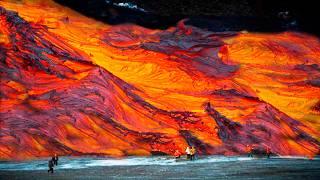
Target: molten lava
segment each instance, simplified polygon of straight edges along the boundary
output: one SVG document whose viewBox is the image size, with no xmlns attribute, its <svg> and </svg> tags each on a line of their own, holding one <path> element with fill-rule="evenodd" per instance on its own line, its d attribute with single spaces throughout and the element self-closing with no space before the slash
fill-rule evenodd
<svg viewBox="0 0 320 180">
<path fill-rule="evenodd" d="M 22 159 L 45 156 L 49 156 L 55 153 L 62 155 L 74 155 L 97 154 L 114 156 L 137 155 L 150 155 L 156 153 L 173 154 L 177 148 L 182 152 L 188 144 L 195 145 L 200 154 L 216 154 L 233 155 L 246 153 L 246 145 L 251 145 L 258 149 L 269 147 L 273 153 L 284 155 L 302 155 L 313 156 L 319 153 L 320 125 L 320 39 L 305 34 L 289 32 L 277 34 L 240 33 L 215 33 L 184 25 L 183 21 L 176 26 L 165 30 L 152 30 L 129 24 L 110 26 L 83 16 L 50 1 L 9 1 L 0 1 L 0 64 L 1 74 L 0 89 L 0 159 Z"/>
</svg>

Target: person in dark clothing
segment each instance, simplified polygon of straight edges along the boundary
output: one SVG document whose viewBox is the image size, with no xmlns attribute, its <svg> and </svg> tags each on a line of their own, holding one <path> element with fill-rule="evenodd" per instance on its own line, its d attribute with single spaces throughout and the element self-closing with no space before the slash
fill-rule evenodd
<svg viewBox="0 0 320 180">
<path fill-rule="evenodd" d="M 271 152 L 270 146 L 269 148 L 267 145 L 266 152 L 267 158 L 270 158 Z"/>
<path fill-rule="evenodd" d="M 55 166 L 59 165 L 58 164 L 58 157 L 56 153 L 53 158 L 52 156 L 52 160 Z"/>
<path fill-rule="evenodd" d="M 52 160 L 49 160 L 48 165 L 48 169 L 49 167 L 48 172 L 49 174 L 49 172 L 53 173 L 54 170 L 53 169 L 54 164 Z"/>
<path fill-rule="evenodd" d="M 179 150 L 175 150 L 174 155 L 176 159 L 179 159 L 181 156 L 181 154 Z"/>
<path fill-rule="evenodd" d="M 253 157 L 253 150 L 254 150 L 252 146 L 250 145 L 246 145 L 246 151 L 248 155 L 248 157 Z"/>
<path fill-rule="evenodd" d="M 190 151 L 190 160 L 195 160 L 195 158 L 196 150 L 194 146 L 193 145 Z"/>
</svg>

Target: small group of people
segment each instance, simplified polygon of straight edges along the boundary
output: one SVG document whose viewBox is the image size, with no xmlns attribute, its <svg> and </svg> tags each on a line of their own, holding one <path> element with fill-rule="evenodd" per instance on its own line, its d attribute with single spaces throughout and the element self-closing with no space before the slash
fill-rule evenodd
<svg viewBox="0 0 320 180">
<path fill-rule="evenodd" d="M 187 155 L 187 159 L 194 160 L 195 160 L 195 158 L 196 150 L 194 146 L 190 146 L 192 147 L 188 146 L 186 149 L 186 151 L 185 151 Z"/>
<path fill-rule="evenodd" d="M 186 155 L 188 160 L 195 160 L 196 148 L 193 146 L 188 146 L 185 151 Z M 176 159 L 180 158 L 182 154 L 181 154 L 179 150 L 176 150 L 174 154 L 174 155 Z"/>
<path fill-rule="evenodd" d="M 248 155 L 248 157 L 253 157 L 254 151 L 254 147 L 251 145 L 246 145 L 246 151 Z M 271 152 L 271 148 L 268 146 L 266 146 L 265 151 L 265 155 L 268 157 L 266 158 L 270 158 Z"/>
<path fill-rule="evenodd" d="M 49 172 L 53 173 L 54 171 L 53 167 L 58 165 L 58 159 L 59 159 L 56 153 L 51 159 L 51 160 L 48 161 L 48 165 L 49 169 L 48 170 L 48 174 Z"/>
</svg>

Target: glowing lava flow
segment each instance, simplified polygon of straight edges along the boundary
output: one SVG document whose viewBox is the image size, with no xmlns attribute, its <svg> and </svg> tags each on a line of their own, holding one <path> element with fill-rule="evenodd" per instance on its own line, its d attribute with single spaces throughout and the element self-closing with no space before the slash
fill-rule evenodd
<svg viewBox="0 0 320 180">
<path fill-rule="evenodd" d="M 195 145 L 200 154 L 218 154 L 231 155 L 245 153 L 245 147 L 249 143 L 262 152 L 268 145 L 274 153 L 284 155 L 304 155 L 313 156 L 319 153 L 320 108 L 320 39 L 307 35 L 295 33 L 267 34 L 241 33 L 214 33 L 184 25 L 182 21 L 176 26 L 163 31 L 147 29 L 133 25 L 109 26 L 85 17 L 52 2 L 41 1 L 0 1 L 0 67 L 1 71 L 0 147 L 0 159 L 21 159 L 51 155 L 57 153 L 64 155 L 100 154 L 113 156 L 136 155 L 149 155 L 153 153 L 173 154 L 177 148 L 182 152 L 188 144 Z"/>
</svg>

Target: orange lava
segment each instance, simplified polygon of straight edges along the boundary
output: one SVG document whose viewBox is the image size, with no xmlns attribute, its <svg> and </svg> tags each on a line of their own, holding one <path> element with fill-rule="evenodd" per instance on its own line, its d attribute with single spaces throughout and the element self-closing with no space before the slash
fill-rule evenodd
<svg viewBox="0 0 320 180">
<path fill-rule="evenodd" d="M 0 2 L 0 68 L 1 72 L 0 87 L 0 159 L 22 159 L 49 156 L 55 153 L 62 155 L 87 155 L 93 154 L 113 156 L 148 155 L 159 153 L 172 154 L 178 149 L 182 153 L 188 144 L 196 146 L 198 154 L 212 154 L 235 155 L 246 153 L 247 144 L 262 152 L 268 147 L 274 154 L 285 155 L 302 155 L 311 157 L 319 153 L 320 126 L 320 42 L 318 38 L 305 34 L 290 32 L 275 34 L 247 33 L 220 33 L 210 32 L 184 25 L 183 21 L 176 26 L 165 30 L 153 30 L 129 24 L 110 26 L 83 16 L 53 2 L 44 0 L 24 1 L 7 0 Z"/>
</svg>

